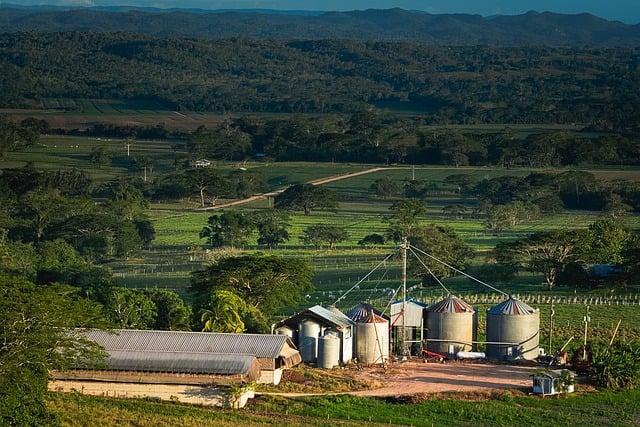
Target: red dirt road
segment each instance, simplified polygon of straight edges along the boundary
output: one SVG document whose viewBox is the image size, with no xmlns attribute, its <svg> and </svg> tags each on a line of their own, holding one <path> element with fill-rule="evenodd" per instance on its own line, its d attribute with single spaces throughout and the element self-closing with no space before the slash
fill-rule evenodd
<svg viewBox="0 0 640 427">
<path fill-rule="evenodd" d="M 424 363 L 422 361 L 410 360 L 410 361 L 391 364 L 386 370 L 379 368 L 366 368 L 356 374 L 357 378 L 382 383 L 381 387 L 369 390 L 352 392 L 351 394 L 363 396 L 394 396 L 446 392 L 470 392 L 498 390 L 525 390 L 531 387 L 531 380 L 529 376 L 537 368 L 533 366 L 525 366 L 476 362 Z"/>
</svg>

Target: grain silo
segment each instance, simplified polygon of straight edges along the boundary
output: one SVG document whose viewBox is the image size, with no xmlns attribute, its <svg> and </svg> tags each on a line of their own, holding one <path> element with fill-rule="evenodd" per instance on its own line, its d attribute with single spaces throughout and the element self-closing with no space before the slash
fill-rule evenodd
<svg viewBox="0 0 640 427">
<path fill-rule="evenodd" d="M 303 362 L 308 363 L 315 363 L 317 359 L 317 345 L 321 332 L 321 328 L 320 324 L 310 319 L 304 319 L 300 322 L 299 329 L 298 346 Z"/>
<path fill-rule="evenodd" d="M 427 308 L 427 350 L 441 354 L 451 358 L 455 358 L 459 351 L 473 351 L 477 333 L 477 315 L 476 311 L 473 307 L 457 297 L 450 295 L 437 303 Z"/>
<path fill-rule="evenodd" d="M 389 358 L 389 321 L 380 315 L 378 315 L 369 303 L 363 302 L 347 311 L 347 316 L 356 323 L 355 346 L 355 356 L 359 362 L 365 364 L 383 363 Z"/>
<path fill-rule="evenodd" d="M 318 338 L 318 345 L 317 366 L 321 368 L 330 369 L 340 364 L 340 356 L 341 342 L 339 336 L 330 333 Z"/>
<path fill-rule="evenodd" d="M 503 302 L 487 310 L 486 329 L 487 342 L 486 349 L 487 357 L 502 360 L 511 360 L 520 359 L 533 360 L 539 355 L 539 339 L 540 313 L 538 309 L 534 309 L 512 296 Z"/>
</svg>

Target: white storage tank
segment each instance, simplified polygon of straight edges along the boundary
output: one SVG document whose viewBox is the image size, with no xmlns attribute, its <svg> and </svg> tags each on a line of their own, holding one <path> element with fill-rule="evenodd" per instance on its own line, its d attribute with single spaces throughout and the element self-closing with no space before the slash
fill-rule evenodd
<svg viewBox="0 0 640 427">
<path fill-rule="evenodd" d="M 299 341 L 298 346 L 303 362 L 308 363 L 315 363 L 317 359 L 317 347 L 318 339 L 321 334 L 321 325 L 314 321 L 309 319 L 305 319 L 300 322 L 299 329 Z"/>
<path fill-rule="evenodd" d="M 533 360 L 539 355 L 540 312 L 512 296 L 509 299 L 487 310 L 486 333 L 487 339 L 486 352 L 488 358 L 503 360 L 514 360 L 518 359 Z"/>
<path fill-rule="evenodd" d="M 275 329 L 275 333 L 278 335 L 285 335 L 290 338 L 292 342 L 297 343 L 297 341 L 295 338 L 294 330 L 291 328 L 285 325 L 284 325 Z"/>
<path fill-rule="evenodd" d="M 427 308 L 427 350 L 438 353 L 450 358 L 455 358 L 458 352 L 473 351 L 477 335 L 477 315 L 476 311 L 472 306 L 460 299 L 450 294 L 448 297 L 433 305 Z"/>
<path fill-rule="evenodd" d="M 321 368 L 331 369 L 339 365 L 340 355 L 340 345 L 341 341 L 339 337 L 333 334 L 326 334 L 318 339 L 318 347 L 317 366 Z"/>
</svg>

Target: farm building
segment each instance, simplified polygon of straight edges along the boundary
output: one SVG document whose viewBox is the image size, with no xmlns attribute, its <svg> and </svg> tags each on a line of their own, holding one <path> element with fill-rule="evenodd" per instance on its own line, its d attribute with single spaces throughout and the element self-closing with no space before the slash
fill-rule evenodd
<svg viewBox="0 0 640 427">
<path fill-rule="evenodd" d="M 72 372 L 78 378 L 125 381 L 129 378 L 138 378 L 157 383 L 221 384 L 242 382 L 279 383 L 283 369 L 289 368 L 301 362 L 300 354 L 290 340 L 284 336 L 261 334 L 239 334 L 137 330 L 119 330 L 114 333 L 97 330 L 87 331 L 87 337 L 103 346 L 109 355 L 106 361 L 108 369 L 101 371 L 90 371 L 79 369 Z"/>
<path fill-rule="evenodd" d="M 398 300 L 391 303 L 390 309 L 391 317 L 391 323 L 394 348 L 401 348 L 401 329 L 403 325 L 406 327 L 405 341 L 406 340 L 415 344 L 419 347 L 419 343 L 424 339 L 426 320 L 426 314 L 427 304 L 409 298 L 405 303 L 406 311 L 403 319 L 403 305 L 402 300 Z"/>
<path fill-rule="evenodd" d="M 533 382 L 533 394 L 552 395 L 562 393 L 569 393 L 574 391 L 574 374 L 567 370 L 547 370 L 530 375 Z"/>
<path fill-rule="evenodd" d="M 353 351 L 354 328 L 355 324 L 335 307 L 327 308 L 317 305 L 280 321 L 273 325 L 272 330 L 276 334 L 289 336 L 297 346 L 305 363 L 317 363 L 319 367 L 328 368 L 347 363 L 352 359 Z"/>
</svg>

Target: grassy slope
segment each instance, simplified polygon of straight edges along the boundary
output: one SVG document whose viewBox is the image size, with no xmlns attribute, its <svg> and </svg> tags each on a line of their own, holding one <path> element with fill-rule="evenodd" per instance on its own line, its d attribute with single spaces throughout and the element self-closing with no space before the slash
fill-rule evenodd
<svg viewBox="0 0 640 427">
<path fill-rule="evenodd" d="M 488 425 L 497 426 L 511 426 L 532 425 L 553 427 L 563 425 L 630 426 L 640 424 L 640 391 L 616 393 L 578 393 L 557 398 L 538 398 L 503 392 L 487 395 L 467 396 L 477 400 L 458 400 L 454 394 L 448 398 L 429 399 L 414 403 L 391 404 L 384 400 L 343 395 L 307 397 L 294 399 L 274 396 L 260 397 L 246 409 L 238 411 L 215 408 L 200 408 L 135 400 L 123 400 L 75 395 L 49 394 L 48 406 L 61 417 L 64 426 L 106 427 L 127 425 L 180 426 L 305 426 L 320 424 L 336 426 L 357 426 L 365 424 L 371 426 L 394 425 L 430 426 L 437 425 L 466 426 Z"/>
</svg>

